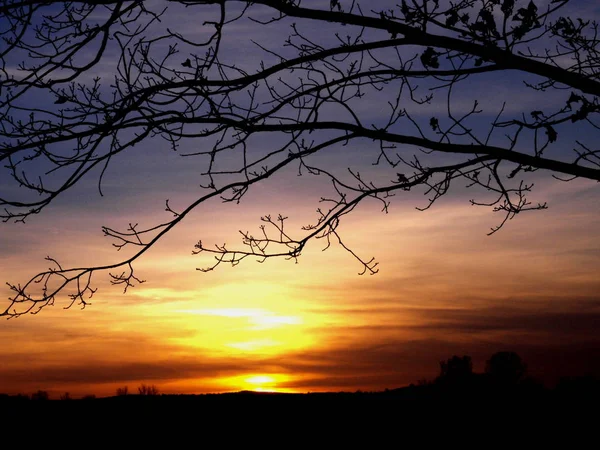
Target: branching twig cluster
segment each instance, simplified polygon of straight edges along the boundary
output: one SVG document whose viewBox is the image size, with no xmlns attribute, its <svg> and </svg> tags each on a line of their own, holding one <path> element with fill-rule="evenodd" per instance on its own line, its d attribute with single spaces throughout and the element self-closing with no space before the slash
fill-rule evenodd
<svg viewBox="0 0 600 450">
<path fill-rule="evenodd" d="M 14 317 L 54 304 L 57 295 L 72 288 L 67 305 L 86 305 L 95 291 L 91 283 L 96 272 L 108 271 L 112 282 L 126 289 L 143 281 L 134 274 L 133 263 L 194 210 L 213 198 L 238 204 L 252 186 L 293 165 L 300 175 L 325 177 L 331 182 L 331 194 L 323 197 L 314 222 L 295 233 L 287 228 L 285 215 L 263 216 L 258 235 L 241 231 L 243 248 L 197 243 L 192 253 L 212 253 L 215 262 L 199 271 L 210 271 L 224 263 L 236 265 L 249 256 L 261 262 L 277 256 L 297 260 L 310 240 L 321 240 L 327 249 L 333 241 L 352 254 L 365 274 L 378 272 L 377 261 L 359 256 L 342 240 L 340 222 L 364 200 L 375 200 L 386 213 L 394 194 L 416 190 L 427 195 L 426 210 L 460 182 L 475 193 L 471 204 L 487 206 L 503 215 L 491 234 L 520 212 L 547 207 L 528 199 L 534 183 L 524 178 L 543 168 L 561 179 L 584 178 L 600 181 L 600 151 L 597 146 L 600 86 L 597 23 L 562 16 L 570 1 L 553 1 L 544 10 L 531 1 L 522 2 L 511 0 L 405 1 L 378 11 L 377 2 L 323 1 L 320 7 L 298 0 L 170 0 L 154 12 L 142 1 L 60 2 L 8 0 L 0 8 L 0 161 L 3 167 L 0 200 L 2 221 L 24 221 L 96 172 L 99 194 L 113 158 L 150 139 L 164 139 L 172 150 L 200 164 L 203 181 L 196 199 L 180 211 L 165 203 L 170 220 L 145 228 L 131 222 L 125 231 L 102 227 L 117 249 L 134 248 L 136 253 L 111 265 L 69 269 L 48 257 L 54 266 L 21 285 L 9 284 L 13 295 L 0 315 Z M 516 86 L 525 83 L 533 92 L 560 98 L 555 103 L 543 102 L 535 109 L 508 98 L 492 112 L 475 101 L 470 108 L 458 108 L 468 83 L 479 78 L 509 77 Z M 236 37 L 227 33 L 238 22 L 274 36 L 269 42 L 251 41 L 262 58 L 252 68 L 230 56 Z M 172 10 L 203 17 L 202 33 L 186 35 L 168 21 Z M 361 153 L 365 167 L 348 167 L 345 156 Z M 319 35 L 306 30 L 313 22 L 324 29 Z M 336 155 L 337 164 L 322 163 L 324 155 Z M 109 76 L 94 75 L 101 67 L 109 67 Z M 289 37 L 278 44 L 282 31 Z M 383 175 L 374 177 L 373 166 Z"/>
</svg>

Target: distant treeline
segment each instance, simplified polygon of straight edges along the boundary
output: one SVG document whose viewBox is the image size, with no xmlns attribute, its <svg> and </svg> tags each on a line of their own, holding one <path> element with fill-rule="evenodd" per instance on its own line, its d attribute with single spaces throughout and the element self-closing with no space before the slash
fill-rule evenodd
<svg viewBox="0 0 600 450">
<path fill-rule="evenodd" d="M 94 395 L 88 395 L 74 400 L 67 391 L 57 399 L 50 397 L 47 391 L 40 390 L 30 395 L 23 394 L 11 395 L 0 393 L 0 403 L 34 401 L 38 402 L 53 400 L 85 402 L 125 402 L 132 404 L 164 403 L 202 400 L 208 403 L 216 402 L 220 404 L 266 402 L 288 403 L 305 402 L 318 403 L 322 402 L 337 403 L 372 401 L 386 399 L 424 402 L 453 399 L 475 402 L 506 402 L 518 400 L 529 402 L 583 401 L 590 402 L 600 400 L 600 377 L 594 375 L 567 377 L 561 378 L 554 388 L 547 388 L 539 381 L 527 374 L 527 366 L 517 353 L 507 351 L 494 353 L 486 363 L 484 373 L 474 373 L 471 356 L 454 356 L 440 363 L 440 374 L 433 380 L 421 380 L 407 387 L 377 391 L 366 391 L 294 394 L 289 394 L 243 391 L 235 393 L 213 394 L 161 394 L 158 388 L 154 385 L 141 384 L 137 389 L 137 393 L 131 393 L 127 385 L 117 388 L 113 397 L 98 398 Z"/>
</svg>

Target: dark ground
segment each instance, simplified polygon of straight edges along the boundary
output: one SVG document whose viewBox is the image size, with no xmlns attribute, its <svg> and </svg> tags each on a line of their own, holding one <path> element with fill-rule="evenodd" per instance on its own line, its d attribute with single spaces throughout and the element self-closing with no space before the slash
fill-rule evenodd
<svg viewBox="0 0 600 450">
<path fill-rule="evenodd" d="M 186 448 L 254 448 L 258 447 L 297 448 L 409 448 L 454 447 L 552 448 L 596 448 L 600 426 L 600 383 L 596 380 L 574 379 L 554 389 L 547 389 L 537 384 L 494 387 L 474 380 L 469 384 L 434 383 L 378 392 L 289 394 L 243 392 L 226 394 L 188 395 L 131 395 L 92 399 L 62 400 L 32 400 L 25 397 L 0 396 L 0 418 L 4 437 L 0 441 L 2 448 L 14 448 L 4 443 L 73 443 L 78 447 Z"/>
</svg>

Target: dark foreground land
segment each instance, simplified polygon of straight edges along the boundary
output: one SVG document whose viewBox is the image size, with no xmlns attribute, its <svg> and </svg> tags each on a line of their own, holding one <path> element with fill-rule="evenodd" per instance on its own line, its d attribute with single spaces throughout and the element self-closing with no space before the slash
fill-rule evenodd
<svg viewBox="0 0 600 450">
<path fill-rule="evenodd" d="M 275 446 L 282 449 L 361 448 L 434 448 L 440 446 L 451 448 L 557 448 L 574 449 L 596 447 L 600 420 L 600 384 L 576 383 L 559 389 L 546 389 L 538 385 L 491 388 L 478 386 L 443 386 L 437 385 L 413 386 L 380 392 L 286 394 L 243 392 L 226 394 L 190 395 L 130 395 L 91 399 L 63 400 L 35 400 L 13 397 L 0 398 L 0 414 L 5 435 L 27 437 L 27 442 L 45 444 L 72 440 L 95 448 L 102 441 L 113 447 L 151 448 L 160 447 L 175 449 L 193 444 L 194 448 L 258 448 Z"/>
<path fill-rule="evenodd" d="M 110 440 L 109 446 L 141 448 L 199 446 L 225 448 L 251 448 L 274 443 L 279 448 L 340 448 L 437 447 L 431 441 L 441 441 L 444 447 L 457 447 L 558 448 L 573 449 L 597 447 L 600 418 L 600 378 L 592 375 L 561 379 L 555 387 L 549 388 L 526 375 L 526 366 L 514 352 L 498 352 L 487 362 L 485 374 L 473 373 L 470 356 L 455 356 L 440 363 L 440 374 L 435 380 L 380 392 L 351 392 L 290 394 L 247 392 L 195 395 L 159 395 L 157 387 L 141 385 L 137 394 L 129 394 L 127 388 L 119 389 L 114 397 L 73 399 L 64 394 L 61 399 L 50 399 L 44 390 L 30 395 L 0 395 L 0 422 L 4 437 L 0 439 L 0 449 L 14 437 L 39 440 L 44 444 L 60 442 L 75 438 L 78 445 L 101 446 L 99 439 Z"/>
<path fill-rule="evenodd" d="M 61 400 L 22 396 L 12 396 L 0 394 L 0 411 L 23 409 L 29 410 L 64 411 L 104 410 L 117 414 L 141 414 L 176 415 L 192 409 L 197 414 L 208 412 L 212 415 L 225 414 L 231 416 L 252 414 L 259 410 L 285 412 L 307 410 L 313 415 L 346 414 L 376 415 L 384 412 L 398 414 L 425 410 L 432 414 L 451 415 L 452 411 L 465 410 L 488 412 L 503 410 L 517 416 L 535 412 L 553 414 L 582 411 L 600 419 L 600 380 L 596 378 L 579 378 L 565 381 L 551 390 L 538 383 L 522 383 L 515 385 L 497 385 L 473 379 L 466 383 L 432 383 L 376 392 L 352 392 L 291 394 L 246 391 L 220 394 L 178 395 L 165 394 L 147 395 L 130 394 L 110 397 Z"/>
</svg>

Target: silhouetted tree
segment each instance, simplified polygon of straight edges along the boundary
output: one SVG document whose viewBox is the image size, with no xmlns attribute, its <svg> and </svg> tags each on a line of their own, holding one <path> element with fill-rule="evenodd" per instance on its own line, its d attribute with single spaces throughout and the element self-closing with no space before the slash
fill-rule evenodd
<svg viewBox="0 0 600 450">
<path fill-rule="evenodd" d="M 72 400 L 72 398 L 69 392 L 65 392 L 64 394 L 60 395 L 60 400 L 69 401 L 67 400 Z"/>
<path fill-rule="evenodd" d="M 461 357 L 455 355 L 446 361 L 440 361 L 440 374 L 437 381 L 448 383 L 462 383 L 470 381 L 473 374 L 472 360 L 471 357 L 466 355 Z"/>
<path fill-rule="evenodd" d="M 494 381 L 503 385 L 514 385 L 523 380 L 526 373 L 526 365 L 517 353 L 508 351 L 494 353 L 486 363 L 485 371 Z"/>
<path fill-rule="evenodd" d="M 138 387 L 138 391 L 140 395 L 149 396 L 155 396 L 159 394 L 159 390 L 158 389 L 155 385 L 150 385 L 142 384 Z"/>
<path fill-rule="evenodd" d="M 117 396 L 124 396 L 128 395 L 129 391 L 128 390 L 128 386 L 124 386 L 124 387 L 117 388 L 116 393 Z"/>
<path fill-rule="evenodd" d="M 32 394 L 31 396 L 31 400 L 33 400 L 44 401 L 49 400 L 49 395 L 47 391 L 39 390 L 38 391 Z"/>
<path fill-rule="evenodd" d="M 492 233 L 520 212 L 547 208 L 530 200 L 531 173 L 542 168 L 563 179 L 582 178 L 600 181 L 599 123 L 600 67 L 596 21 L 572 16 L 580 2 L 561 0 L 541 3 L 530 0 L 445 0 L 391 1 L 213 0 L 154 2 L 113 0 L 68 2 L 5 0 L 0 7 L 0 171 L 0 217 L 5 221 L 22 221 L 45 210 L 47 206 L 91 176 L 97 176 L 99 193 L 103 193 L 103 180 L 116 159 L 155 138 L 183 156 L 197 159 L 202 185 L 194 178 L 195 199 L 177 207 L 166 201 L 169 219 L 143 228 L 133 223 L 126 229 L 102 228 L 117 248 L 134 247 L 134 253 L 107 265 L 67 268 L 49 256 L 52 267 L 22 284 L 10 284 L 12 295 L 0 315 L 11 317 L 40 310 L 71 285 L 67 305 L 86 305 L 95 291 L 91 279 L 96 272 L 108 272 L 112 282 L 125 289 L 143 281 L 134 274 L 134 262 L 199 207 L 215 197 L 237 204 L 257 183 L 293 167 L 299 175 L 323 177 L 331 182 L 331 192 L 324 194 L 314 220 L 295 234 L 286 227 L 286 216 L 263 216 L 260 234 L 242 232 L 242 249 L 196 243 L 194 253 L 214 255 L 214 261 L 200 269 L 208 272 L 223 263 L 237 264 L 248 257 L 297 259 L 310 239 L 338 242 L 355 257 L 364 273 L 377 273 L 377 261 L 355 254 L 340 237 L 340 221 L 360 203 L 373 200 L 386 212 L 392 196 L 416 190 L 428 196 L 419 208 L 427 209 L 457 184 L 474 190 L 473 205 L 485 205 L 501 215 Z M 198 18 L 189 34 L 178 26 L 181 15 Z M 361 158 L 355 165 L 349 155 L 359 147 Z M 247 58 L 250 44 L 256 53 Z"/>
</svg>

